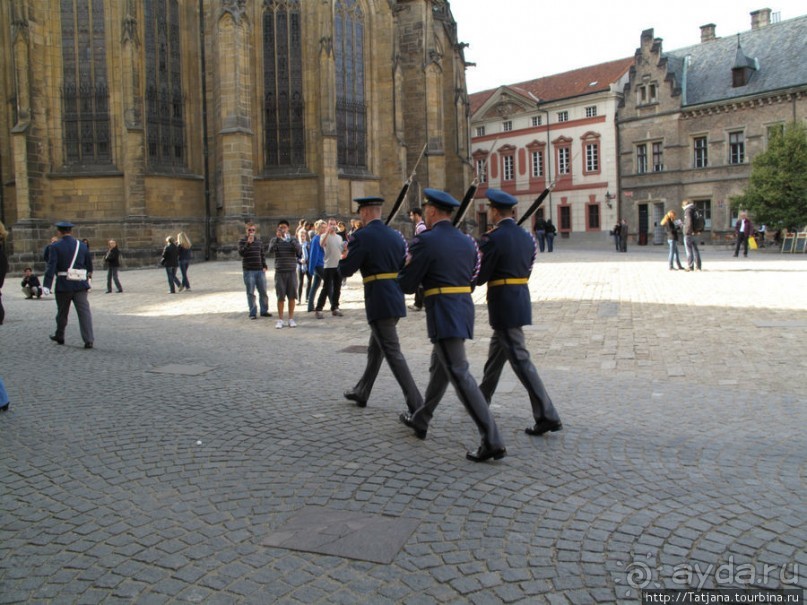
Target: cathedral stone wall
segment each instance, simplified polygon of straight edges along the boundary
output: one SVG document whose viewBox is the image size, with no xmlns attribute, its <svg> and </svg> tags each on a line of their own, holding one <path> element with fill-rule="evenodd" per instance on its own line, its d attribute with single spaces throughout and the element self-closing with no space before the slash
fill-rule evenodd
<svg viewBox="0 0 807 605">
<path fill-rule="evenodd" d="M 149 0 L 60 1 L 12 0 L 0 4 L 0 97 L 6 101 L 0 107 L 0 218 L 10 230 L 11 263 L 15 271 L 32 262 L 42 270 L 41 254 L 59 220 L 73 220 L 78 236 L 89 239 L 94 252 L 103 251 L 109 238 L 117 240 L 128 266 L 153 264 L 166 236 L 185 230 L 193 241 L 195 258 L 233 258 L 246 221 L 255 221 L 265 236 L 272 233 L 278 220 L 314 219 L 335 214 L 346 221 L 355 213 L 354 197 L 375 194 L 385 196 L 389 210 L 425 144 L 429 145 L 410 190 L 409 205 L 419 204 L 423 186 L 448 187 L 459 198 L 472 175 L 465 165 L 468 135 L 463 53 L 447 2 L 432 0 L 344 0 L 285 2 L 210 0 L 198 0 L 174 0 L 153 4 L 174 10 L 160 28 L 149 27 Z M 265 53 L 265 12 L 280 5 L 299 10 L 304 162 L 294 166 L 272 166 L 268 161 Z M 341 128 L 337 106 L 337 11 L 358 15 L 363 25 L 363 96 L 366 143 L 364 166 L 346 168 L 339 163 Z M 82 124 L 71 134 L 70 99 L 72 77 L 84 102 L 101 104 L 99 123 Z M 83 149 L 84 127 L 99 128 L 94 153 Z M 181 122 L 182 159 L 176 162 L 172 129 Z M 88 89 L 83 80 L 90 65 L 99 75 Z M 152 85 L 155 69 L 166 86 L 155 92 Z M 157 107 L 161 127 L 152 120 Z M 167 47 L 165 57 L 153 49 Z M 83 47 L 82 35 L 93 41 Z M 181 49 L 172 60 L 171 48 Z M 173 96 L 174 83 L 182 90 Z"/>
</svg>

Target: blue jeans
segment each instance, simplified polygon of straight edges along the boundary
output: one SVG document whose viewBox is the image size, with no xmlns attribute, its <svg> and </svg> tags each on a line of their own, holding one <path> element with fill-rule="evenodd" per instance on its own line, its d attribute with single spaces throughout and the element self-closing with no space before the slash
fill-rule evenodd
<svg viewBox="0 0 807 605">
<path fill-rule="evenodd" d="M 546 240 L 546 231 L 541 230 L 536 231 L 536 236 L 538 241 L 539 247 L 540 252 L 544 252 L 545 248 Z"/>
<path fill-rule="evenodd" d="M 268 313 L 268 295 L 267 295 L 265 274 L 263 270 L 243 270 L 243 277 L 246 287 L 246 293 L 249 309 L 249 313 L 250 317 L 257 317 L 257 309 L 255 299 L 255 291 L 257 287 L 258 292 L 260 312 L 262 315 Z"/>
<path fill-rule="evenodd" d="M 553 253 L 553 244 L 555 235 L 556 234 L 547 232 L 546 234 L 547 244 L 547 252 L 551 253 L 552 251 Z"/>
<path fill-rule="evenodd" d="M 190 262 L 189 260 L 180 260 L 179 264 L 182 277 L 181 284 L 185 289 L 190 289 L 190 285 L 188 280 L 187 273 Z"/>
<path fill-rule="evenodd" d="M 175 293 L 175 286 L 178 287 L 182 286 L 181 282 L 176 277 L 178 266 L 170 267 L 166 266 L 165 269 L 170 290 L 171 293 Z"/>
<path fill-rule="evenodd" d="M 683 267 L 681 263 L 677 244 L 677 240 L 672 239 L 668 239 L 668 244 L 670 249 L 668 257 L 669 267 L 671 270 L 674 266 L 674 262 L 679 268 Z"/>
<path fill-rule="evenodd" d="M 684 235 L 684 243 L 688 266 L 691 271 L 694 268 L 701 269 L 701 259 L 698 248 L 695 235 Z"/>
</svg>

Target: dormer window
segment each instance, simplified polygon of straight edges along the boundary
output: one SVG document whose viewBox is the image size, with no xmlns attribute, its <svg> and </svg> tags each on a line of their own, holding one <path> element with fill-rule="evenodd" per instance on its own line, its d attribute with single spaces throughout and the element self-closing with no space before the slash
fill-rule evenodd
<svg viewBox="0 0 807 605">
<path fill-rule="evenodd" d="M 740 37 L 738 33 L 737 38 L 737 46 L 734 64 L 732 68 L 732 86 L 736 88 L 744 86 L 748 84 L 754 71 L 758 70 L 758 64 L 755 59 L 745 55 L 740 44 Z"/>
</svg>

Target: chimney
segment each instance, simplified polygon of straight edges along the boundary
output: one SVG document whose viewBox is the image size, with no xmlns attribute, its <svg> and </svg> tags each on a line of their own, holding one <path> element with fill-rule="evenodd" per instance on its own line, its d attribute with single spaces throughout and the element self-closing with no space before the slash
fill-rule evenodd
<svg viewBox="0 0 807 605">
<path fill-rule="evenodd" d="M 750 13 L 751 17 L 751 26 L 752 30 L 757 30 L 771 24 L 771 8 L 764 8 Z"/>
<path fill-rule="evenodd" d="M 714 40 L 716 37 L 716 25 L 712 23 L 710 24 L 703 25 L 700 27 L 701 33 L 701 43 L 703 43 Z"/>
</svg>

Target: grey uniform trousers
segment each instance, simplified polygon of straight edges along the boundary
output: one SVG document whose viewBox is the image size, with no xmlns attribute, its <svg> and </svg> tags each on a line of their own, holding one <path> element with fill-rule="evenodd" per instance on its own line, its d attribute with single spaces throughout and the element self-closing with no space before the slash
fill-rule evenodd
<svg viewBox="0 0 807 605">
<path fill-rule="evenodd" d="M 483 379 L 480 384 L 480 390 L 489 404 L 497 387 L 505 361 L 509 361 L 514 373 L 527 390 L 531 404 L 533 416 L 536 422 L 544 420 L 551 422 L 560 422 L 559 416 L 552 402 L 536 369 L 530 359 L 530 355 L 525 345 L 525 339 L 522 327 L 499 330 L 494 330 L 490 341 L 488 358 L 484 367 Z"/>
<path fill-rule="evenodd" d="M 353 390 L 363 400 L 368 400 L 382 363 L 385 358 L 393 374 L 404 394 L 409 411 L 413 412 L 423 406 L 423 399 L 412 376 L 406 360 L 401 351 L 396 326 L 400 318 L 390 318 L 373 321 L 369 323 L 372 332 L 369 342 L 366 368 Z"/>
<path fill-rule="evenodd" d="M 495 449 L 503 448 L 504 444 L 494 420 L 489 411 L 487 402 L 470 372 L 464 346 L 464 340 L 459 338 L 437 340 L 434 344 L 430 364 L 430 379 L 426 390 L 424 406 L 415 412 L 411 419 L 414 426 L 421 430 L 426 430 L 431 419 L 450 382 L 454 386 L 457 396 L 476 425 L 485 445 Z"/>
<path fill-rule="evenodd" d="M 55 337 L 63 341 L 68 319 L 71 302 L 75 307 L 78 317 L 80 331 L 82 339 L 86 343 L 94 343 L 94 338 L 92 320 L 87 290 L 55 292 L 55 297 L 57 305 L 56 328 Z"/>
</svg>

